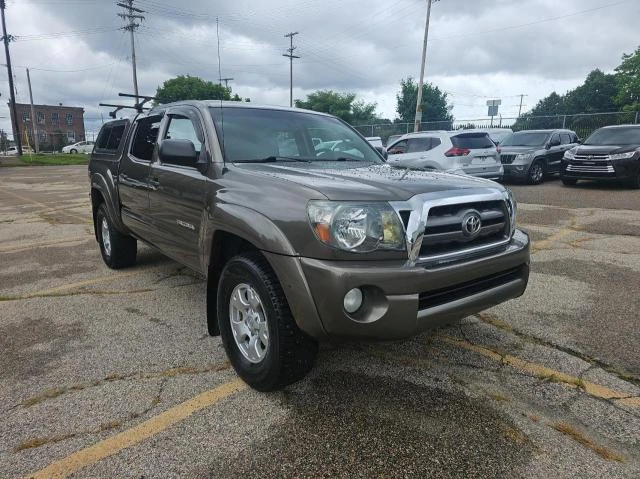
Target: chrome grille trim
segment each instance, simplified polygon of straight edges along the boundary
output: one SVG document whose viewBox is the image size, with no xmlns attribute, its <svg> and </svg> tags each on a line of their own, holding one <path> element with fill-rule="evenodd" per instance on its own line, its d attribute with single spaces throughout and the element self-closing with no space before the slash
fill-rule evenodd
<svg viewBox="0 0 640 479">
<path fill-rule="evenodd" d="M 574 157 L 575 160 L 582 161 L 609 161 L 610 159 L 610 155 L 580 155 L 576 154 Z"/>
<path fill-rule="evenodd" d="M 589 165 L 569 164 L 566 168 L 566 172 L 577 172 L 600 173 L 616 173 L 612 165 Z"/>
<path fill-rule="evenodd" d="M 517 155 L 515 154 L 501 154 L 500 159 L 501 163 L 504 164 L 512 164 L 514 161 Z"/>
<path fill-rule="evenodd" d="M 406 201 L 395 201 L 390 203 L 397 213 L 404 212 L 410 214 L 405 229 L 405 237 L 408 255 L 408 265 L 412 266 L 418 264 L 435 264 L 454 261 L 467 257 L 479 255 L 498 248 L 505 247 L 510 241 L 514 230 L 515 216 L 515 207 L 510 203 L 508 192 L 488 186 L 454 191 L 449 190 L 440 192 L 419 194 Z M 504 205 L 506 238 L 494 243 L 460 249 L 455 251 L 431 255 L 421 255 L 421 250 L 425 236 L 430 210 L 435 207 L 465 204 L 477 204 L 501 201 Z"/>
</svg>

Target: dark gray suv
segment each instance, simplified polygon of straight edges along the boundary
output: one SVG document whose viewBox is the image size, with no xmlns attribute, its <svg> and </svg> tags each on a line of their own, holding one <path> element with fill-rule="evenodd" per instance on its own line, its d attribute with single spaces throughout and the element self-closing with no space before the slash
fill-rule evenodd
<svg viewBox="0 0 640 479">
<path fill-rule="evenodd" d="M 504 178 L 524 180 L 531 184 L 541 184 L 545 176 L 554 173 L 559 173 L 564 152 L 572 148 L 578 144 L 578 138 L 575 132 L 570 130 L 558 129 L 556 130 L 525 130 L 514 133 L 505 138 L 500 145 L 501 155 L 501 162 L 504 167 Z"/>
</svg>

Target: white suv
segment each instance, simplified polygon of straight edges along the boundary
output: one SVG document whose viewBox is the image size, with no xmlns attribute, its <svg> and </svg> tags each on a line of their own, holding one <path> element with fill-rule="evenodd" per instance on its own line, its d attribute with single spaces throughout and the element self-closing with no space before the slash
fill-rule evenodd
<svg viewBox="0 0 640 479">
<path fill-rule="evenodd" d="M 502 179 L 504 171 L 497 148 L 486 132 L 466 132 L 462 130 L 453 132 L 441 131 L 428 131 L 406 134 L 387 146 L 388 157 L 387 161 L 390 165 L 458 173 L 462 172 L 474 176 L 497 180 Z"/>
</svg>

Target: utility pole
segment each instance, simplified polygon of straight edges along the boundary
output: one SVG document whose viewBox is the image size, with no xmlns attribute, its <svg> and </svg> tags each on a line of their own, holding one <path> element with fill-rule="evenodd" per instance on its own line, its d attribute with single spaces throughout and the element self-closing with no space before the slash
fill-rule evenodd
<svg viewBox="0 0 640 479">
<path fill-rule="evenodd" d="M 290 38 L 290 47 L 291 48 L 287 49 L 288 53 L 282 56 L 290 58 L 290 107 L 293 107 L 293 58 L 300 58 L 299 56 L 293 55 L 294 51 L 297 47 L 293 47 L 293 37 L 299 34 L 299 32 L 291 32 L 283 36 Z"/>
<path fill-rule="evenodd" d="M 37 121 L 35 113 L 31 83 L 29 69 L 27 68 L 26 70 L 30 99 L 31 122 L 32 126 L 32 132 L 34 140 L 35 151 L 37 155 L 39 152 L 39 140 L 37 126 Z"/>
<path fill-rule="evenodd" d="M 518 119 L 521 115 L 521 114 L 523 103 L 523 98 L 529 95 L 521 94 L 520 95 L 516 95 L 520 97 L 520 101 L 519 108 Z"/>
<path fill-rule="evenodd" d="M 9 42 L 13 40 L 12 36 L 7 34 L 6 29 L 5 12 L 6 4 L 5 0 L 0 0 L 1 18 L 2 22 L 3 36 L 2 38 L 4 42 L 7 66 L 10 92 L 10 106 L 14 121 L 12 123 L 13 134 L 17 149 L 18 156 L 22 156 L 22 144 L 19 130 L 14 85 L 9 48 Z"/>
<path fill-rule="evenodd" d="M 233 81 L 235 79 L 233 78 L 219 78 L 219 82 L 221 85 L 221 82 L 225 81 L 225 88 L 229 89 L 228 83 L 229 81 Z"/>
<path fill-rule="evenodd" d="M 417 95 L 416 109 L 414 129 L 415 133 L 421 130 L 420 129 L 422 118 L 422 93 L 424 81 L 424 75 L 426 60 L 426 56 L 430 18 L 432 2 L 433 0 L 427 0 L 427 12 L 423 48 L 421 69 Z"/>
<path fill-rule="evenodd" d="M 141 25 L 135 21 L 138 20 L 142 21 L 146 18 L 140 14 L 146 12 L 137 8 L 133 7 L 134 0 L 122 0 L 127 3 L 118 2 L 116 5 L 125 9 L 126 13 L 119 13 L 118 16 L 130 22 L 121 29 L 123 29 L 130 32 L 131 40 L 131 53 L 133 76 L 134 92 L 137 105 L 139 102 L 139 94 L 137 76 L 134 31 Z"/>
</svg>

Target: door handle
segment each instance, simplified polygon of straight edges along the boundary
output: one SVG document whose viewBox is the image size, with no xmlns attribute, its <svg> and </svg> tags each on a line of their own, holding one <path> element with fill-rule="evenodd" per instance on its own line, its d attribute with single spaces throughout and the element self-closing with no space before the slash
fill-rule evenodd
<svg viewBox="0 0 640 479">
<path fill-rule="evenodd" d="M 153 177 L 151 178 L 150 179 L 149 184 L 151 188 L 151 189 L 156 190 L 160 185 L 159 178 L 157 177 Z"/>
</svg>

